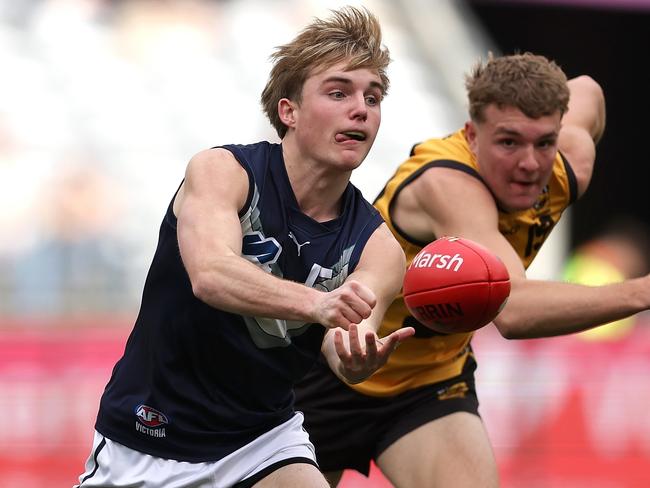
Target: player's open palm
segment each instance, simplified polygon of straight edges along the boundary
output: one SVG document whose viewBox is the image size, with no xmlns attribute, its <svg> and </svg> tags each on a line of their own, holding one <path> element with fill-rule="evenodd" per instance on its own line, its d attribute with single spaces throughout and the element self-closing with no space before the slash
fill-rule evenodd
<svg viewBox="0 0 650 488">
<path fill-rule="evenodd" d="M 366 331 L 360 339 L 359 326 L 351 325 L 346 333 L 340 330 L 334 331 L 334 346 L 340 361 L 339 372 L 351 383 L 357 383 L 366 379 L 387 362 L 391 353 L 396 349 L 400 342 L 412 336 L 415 332 L 412 327 L 401 328 L 387 336 L 380 339 L 374 331 Z"/>
<path fill-rule="evenodd" d="M 376 297 L 371 289 L 359 282 L 351 280 L 330 292 L 323 293 L 314 305 L 314 312 L 315 322 L 323 325 L 328 328 L 333 328 L 340 327 L 348 331 L 351 324 L 357 324 L 369 317 L 373 309 L 377 302 Z"/>
</svg>

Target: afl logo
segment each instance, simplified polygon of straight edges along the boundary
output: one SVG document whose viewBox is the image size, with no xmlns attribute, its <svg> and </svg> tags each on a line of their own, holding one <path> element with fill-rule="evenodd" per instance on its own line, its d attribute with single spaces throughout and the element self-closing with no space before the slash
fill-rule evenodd
<svg viewBox="0 0 650 488">
<path fill-rule="evenodd" d="M 167 417 L 162 413 L 153 408 L 143 404 L 142 404 L 135 408 L 136 415 L 140 423 L 150 428 L 156 428 L 168 423 Z"/>
</svg>

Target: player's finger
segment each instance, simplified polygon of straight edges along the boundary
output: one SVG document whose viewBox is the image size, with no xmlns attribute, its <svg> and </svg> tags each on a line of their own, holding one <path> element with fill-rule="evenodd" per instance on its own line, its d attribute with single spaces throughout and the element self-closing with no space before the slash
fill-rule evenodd
<svg viewBox="0 0 650 488">
<path fill-rule="evenodd" d="M 368 331 L 365 336 L 366 352 L 368 356 L 376 356 L 378 349 L 378 345 L 381 346 L 382 344 L 379 338 L 372 332 Z"/>
<path fill-rule="evenodd" d="M 358 324 L 364 319 L 361 315 L 351 308 L 343 309 L 341 313 L 343 317 L 348 323 L 346 330 L 349 330 L 349 326 L 353 324 Z"/>
<path fill-rule="evenodd" d="M 369 317 L 372 311 L 371 307 L 357 295 L 350 293 L 341 297 L 344 303 L 341 308 L 344 315 L 347 319 L 354 323 L 359 323 L 364 319 Z"/>
<path fill-rule="evenodd" d="M 412 327 L 406 327 L 399 329 L 392 333 L 391 335 L 396 335 L 399 342 L 403 341 L 407 339 L 415 334 L 415 329 Z"/>
<path fill-rule="evenodd" d="M 344 344 L 343 337 L 341 330 L 335 330 L 334 335 L 334 342 L 335 350 L 341 361 L 346 361 L 350 359 L 350 355 Z"/>
<path fill-rule="evenodd" d="M 340 328 L 347 331 L 351 322 L 352 322 L 346 315 L 344 312 L 346 310 L 341 311 L 337 310 L 330 310 L 328 319 L 325 325 L 331 329 Z"/>
<path fill-rule="evenodd" d="M 415 332 L 414 328 L 410 327 L 407 327 L 400 329 L 381 339 L 381 341 L 383 344 L 380 353 L 383 354 L 391 354 L 398 346 L 402 341 L 412 336 Z"/>
<path fill-rule="evenodd" d="M 363 355 L 363 351 L 359 339 L 358 327 L 354 324 L 351 324 L 348 331 L 349 335 L 349 345 L 350 351 L 352 355 L 361 356 Z"/>
</svg>

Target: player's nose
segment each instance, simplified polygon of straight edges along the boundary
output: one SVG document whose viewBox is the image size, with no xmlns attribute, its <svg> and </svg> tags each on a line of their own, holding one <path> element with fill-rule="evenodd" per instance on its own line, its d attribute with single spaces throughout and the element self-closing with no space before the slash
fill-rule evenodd
<svg viewBox="0 0 650 488">
<path fill-rule="evenodd" d="M 356 119 L 366 120 L 368 115 L 368 109 L 365 95 L 363 93 L 359 93 L 352 97 L 351 113 L 350 114 L 351 118 Z"/>
<path fill-rule="evenodd" d="M 535 154 L 535 150 L 533 146 L 526 146 L 523 150 L 519 162 L 519 168 L 529 171 L 536 171 L 540 166 Z"/>
</svg>

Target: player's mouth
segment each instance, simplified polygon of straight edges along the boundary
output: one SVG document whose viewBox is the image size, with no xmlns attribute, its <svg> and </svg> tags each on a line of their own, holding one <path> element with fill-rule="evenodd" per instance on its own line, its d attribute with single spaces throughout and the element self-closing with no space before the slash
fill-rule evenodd
<svg viewBox="0 0 650 488">
<path fill-rule="evenodd" d="M 336 134 L 335 139 L 339 143 L 343 143 L 349 141 L 363 142 L 367 139 L 367 135 L 361 131 L 347 131 Z"/>
<path fill-rule="evenodd" d="M 535 187 L 537 183 L 536 181 L 513 181 L 512 184 L 515 188 L 528 191 Z"/>
</svg>

